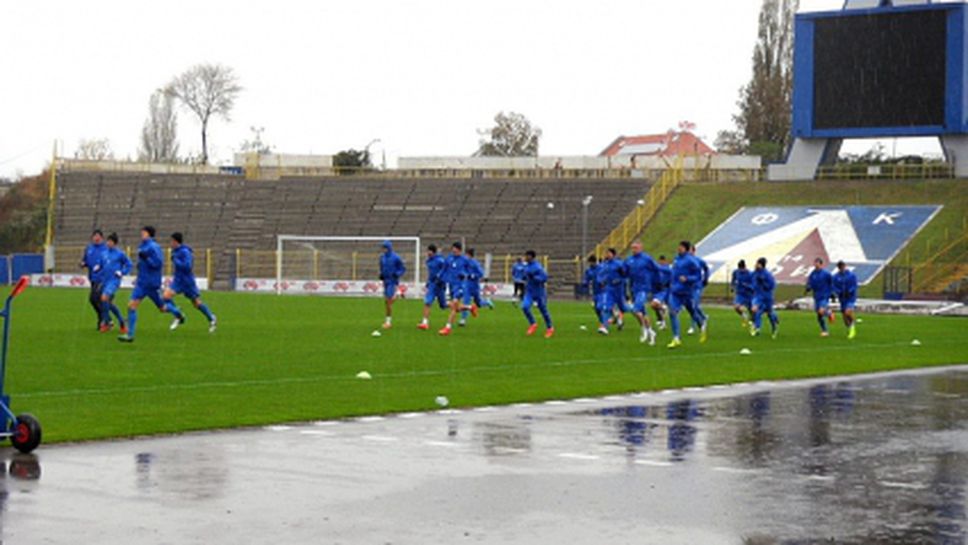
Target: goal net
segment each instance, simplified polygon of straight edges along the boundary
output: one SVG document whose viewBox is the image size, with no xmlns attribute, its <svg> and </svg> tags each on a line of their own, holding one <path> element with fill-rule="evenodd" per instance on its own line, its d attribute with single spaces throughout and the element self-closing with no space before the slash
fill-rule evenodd
<svg viewBox="0 0 968 545">
<path fill-rule="evenodd" d="M 401 295 L 411 290 L 419 290 L 422 265 L 420 237 L 366 237 L 278 235 L 277 240 L 276 265 L 276 293 L 314 293 L 336 295 L 382 295 L 382 286 L 380 282 L 380 258 L 383 252 L 382 242 L 392 241 L 394 250 L 401 257 L 407 270 L 401 281 Z"/>
</svg>

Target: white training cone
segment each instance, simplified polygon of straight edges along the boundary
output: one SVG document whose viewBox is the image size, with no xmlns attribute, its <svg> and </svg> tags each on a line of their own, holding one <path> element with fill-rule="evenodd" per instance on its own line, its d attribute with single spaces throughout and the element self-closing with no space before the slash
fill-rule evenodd
<svg viewBox="0 0 968 545">
<path fill-rule="evenodd" d="M 435 403 L 440 406 L 443 407 L 447 407 L 449 404 L 449 399 L 445 396 L 440 395 L 442 396 L 437 396 L 435 399 Z"/>
<path fill-rule="evenodd" d="M 371 334 L 372 337 L 381 337 L 382 335 L 383 334 L 379 331 L 378 330 L 374 330 Z"/>
<path fill-rule="evenodd" d="M 587 326 L 585 325 L 580 325 L 580 330 L 585 331 L 587 331 Z"/>
<path fill-rule="evenodd" d="M 915 339 L 911 341 L 911 345 L 914 346 L 921 346 L 921 342 L 917 339 Z"/>
<path fill-rule="evenodd" d="M 742 355 L 750 355 L 752 354 L 751 350 L 747 348 L 742 348 L 739 353 Z"/>
<path fill-rule="evenodd" d="M 371 374 L 366 371 L 360 371 L 356 376 L 356 378 L 365 380 L 369 380 L 373 378 L 372 377 Z"/>
</svg>

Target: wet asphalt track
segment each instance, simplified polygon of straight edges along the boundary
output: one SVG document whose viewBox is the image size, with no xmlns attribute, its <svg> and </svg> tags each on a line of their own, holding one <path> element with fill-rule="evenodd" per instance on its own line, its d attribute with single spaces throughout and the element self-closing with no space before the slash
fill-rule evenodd
<svg viewBox="0 0 968 545">
<path fill-rule="evenodd" d="M 313 543 L 440 544 L 465 543 L 617 543 L 760 544 L 791 543 L 964 544 L 968 539 L 968 366 L 921 372 L 718 388 L 334 422 L 80 445 L 42 446 L 33 457 L 4 451 L 8 473 L 0 482 L 2 544 L 18 543 Z"/>
</svg>

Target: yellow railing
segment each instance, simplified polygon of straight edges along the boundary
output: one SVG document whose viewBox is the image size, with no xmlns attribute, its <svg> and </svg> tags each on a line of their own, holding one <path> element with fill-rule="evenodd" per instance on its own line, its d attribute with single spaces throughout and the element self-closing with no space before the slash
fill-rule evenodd
<svg viewBox="0 0 968 545">
<path fill-rule="evenodd" d="M 603 255 L 608 248 L 614 248 L 621 252 L 628 248 L 634 239 L 640 235 L 645 226 L 655 215 L 671 194 L 683 181 L 682 161 L 680 157 L 674 165 L 665 170 L 659 179 L 651 188 L 640 203 L 603 241 L 596 245 L 594 251 L 597 256 Z"/>
<path fill-rule="evenodd" d="M 944 283 L 950 276 L 952 281 L 957 280 L 954 276 L 965 273 L 965 262 L 968 257 L 968 231 L 945 245 L 921 263 L 913 267 L 912 272 L 914 283 L 912 289 L 915 293 L 933 291 L 934 286 Z"/>
<path fill-rule="evenodd" d="M 80 269 L 79 264 L 84 252 L 85 246 L 55 246 L 55 256 L 53 272 L 64 274 L 86 274 L 86 270 Z M 211 249 L 194 249 L 194 272 L 196 277 L 207 278 L 210 286 L 214 280 L 214 268 L 213 253 Z M 169 277 L 172 273 L 171 254 L 171 248 L 164 248 L 165 256 L 165 262 L 163 268 L 163 274 Z M 122 248 L 127 255 L 131 257 L 136 266 L 137 259 L 135 256 L 137 252 L 137 247 L 126 246 Z M 131 274 L 136 274 L 136 267 Z"/>
</svg>

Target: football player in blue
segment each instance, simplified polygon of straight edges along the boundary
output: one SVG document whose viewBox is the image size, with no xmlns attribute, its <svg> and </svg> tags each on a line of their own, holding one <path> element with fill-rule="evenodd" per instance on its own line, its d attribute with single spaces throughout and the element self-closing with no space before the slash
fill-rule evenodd
<svg viewBox="0 0 968 545">
<path fill-rule="evenodd" d="M 183 234 L 175 231 L 170 237 L 171 257 L 173 268 L 173 278 L 170 286 L 164 290 L 163 297 L 166 308 L 174 317 L 169 329 L 174 330 L 186 322 L 185 316 L 172 300 L 177 293 L 183 295 L 206 317 L 209 324 L 209 332 L 214 334 L 217 324 L 217 320 L 206 304 L 202 301 L 193 270 L 194 257 L 191 247 L 185 244 Z"/>
<path fill-rule="evenodd" d="M 619 313 L 616 317 L 619 330 L 623 327 L 622 314 L 629 311 L 626 295 L 627 272 L 624 261 L 617 257 L 617 250 L 610 247 L 606 252 L 605 258 L 601 264 L 598 273 L 598 281 L 604 286 L 603 302 L 599 311 L 600 326 L 598 332 L 603 335 L 609 335 L 609 327 L 613 314 L 613 309 L 617 309 Z"/>
<path fill-rule="evenodd" d="M 417 327 L 422 330 L 428 330 L 430 327 L 429 318 L 434 301 L 437 301 L 440 309 L 447 310 L 447 296 L 446 283 L 444 278 L 445 268 L 445 258 L 438 254 L 438 250 L 436 245 L 432 244 L 428 246 L 426 254 L 426 265 L 428 274 L 426 284 L 426 292 L 424 299 L 423 319 Z"/>
<path fill-rule="evenodd" d="M 583 275 L 583 286 L 585 290 L 591 298 L 596 320 L 600 318 L 600 307 L 603 303 L 601 298 L 604 291 L 603 285 L 598 282 L 598 275 L 601 267 L 598 263 L 597 257 L 593 255 L 588 257 L 587 261 L 588 265 Z"/>
<path fill-rule="evenodd" d="M 518 258 L 512 266 L 511 269 L 511 274 L 514 290 L 512 303 L 516 305 L 520 303 L 524 295 L 525 283 L 524 274 L 525 264 L 522 258 Z"/>
<path fill-rule="evenodd" d="M 667 347 L 673 349 L 681 347 L 680 324 L 678 314 L 684 308 L 688 311 L 693 320 L 700 324 L 700 342 L 705 343 L 707 339 L 707 328 L 695 305 L 695 298 L 696 284 L 702 283 L 702 268 L 698 260 L 690 253 L 691 243 L 685 240 L 680 242 L 677 255 L 672 266 L 672 279 L 669 301 L 669 320 L 672 328 L 673 338 Z"/>
<path fill-rule="evenodd" d="M 658 274 L 658 265 L 650 255 L 642 251 L 642 243 L 636 240 L 631 246 L 631 254 L 625 261 L 624 265 L 627 272 L 631 289 L 633 305 L 632 310 L 640 324 L 641 328 L 640 342 L 654 346 L 656 338 L 656 333 L 652 328 L 647 314 L 655 276 Z"/>
<path fill-rule="evenodd" d="M 95 281 L 100 284 L 101 323 L 100 332 L 107 332 L 111 330 L 111 314 L 115 316 L 120 326 L 120 332 L 125 335 L 128 330 L 119 310 L 112 300 L 120 287 L 122 278 L 132 270 L 132 263 L 125 253 L 117 247 L 118 243 L 118 237 L 116 233 L 112 233 L 107 236 L 106 249 L 102 254 L 99 262 L 95 267 Z"/>
<path fill-rule="evenodd" d="M 733 270 L 731 275 L 730 288 L 735 293 L 733 303 L 735 312 L 741 317 L 741 323 L 743 328 L 748 328 L 752 317 L 752 310 L 753 288 L 752 273 L 747 267 L 745 259 L 740 259 L 737 265 L 737 269 Z"/>
<path fill-rule="evenodd" d="M 537 330 L 538 325 L 533 315 L 532 305 L 537 306 L 544 320 L 546 327 L 544 338 L 551 338 L 554 334 L 554 329 L 551 317 L 547 307 L 547 300 L 546 285 L 548 278 L 546 271 L 536 259 L 536 253 L 532 250 L 528 250 L 525 254 L 524 260 L 525 264 L 524 276 L 526 283 L 524 297 L 521 304 L 522 310 L 529 323 L 526 335 L 532 337 Z"/>
<path fill-rule="evenodd" d="M 672 275 L 672 269 L 665 255 L 660 255 L 657 265 L 657 272 L 653 279 L 652 298 L 651 306 L 656 316 L 658 330 L 664 330 L 666 326 L 665 315 L 667 311 Z"/>
<path fill-rule="evenodd" d="M 817 257 L 814 261 L 814 269 L 808 276 L 805 289 L 806 293 L 812 293 L 814 301 L 814 310 L 817 316 L 821 331 L 821 337 L 829 337 L 828 324 L 828 319 L 832 323 L 834 319 L 833 314 L 830 309 L 830 300 L 833 294 L 833 275 L 825 269 L 825 264 L 823 258 Z"/>
<path fill-rule="evenodd" d="M 161 296 L 162 272 L 164 258 L 161 248 L 154 239 L 155 229 L 151 226 L 146 226 L 141 229 L 141 242 L 138 248 L 137 278 L 131 296 L 128 307 L 128 332 L 118 337 L 118 341 L 130 343 L 134 341 L 139 307 L 145 297 L 149 298 L 162 313 L 167 311 Z"/>
<path fill-rule="evenodd" d="M 776 282 L 773 276 L 767 268 L 767 261 L 765 257 L 761 257 L 757 260 L 755 269 L 752 276 L 754 293 L 753 304 L 753 322 L 750 329 L 750 334 L 757 337 L 761 332 L 762 314 L 767 313 L 771 326 L 773 339 L 777 339 L 779 319 L 774 310 L 774 293 Z"/>
<path fill-rule="evenodd" d="M 839 301 L 844 323 L 848 330 L 848 339 L 854 339 L 856 336 L 856 309 L 858 282 L 856 275 L 849 269 L 844 261 L 837 262 L 837 272 L 833 276 L 833 293 Z"/>
<path fill-rule="evenodd" d="M 448 286 L 449 296 L 450 314 L 444 327 L 438 331 L 441 336 L 451 335 L 453 323 L 463 304 L 465 283 L 468 273 L 469 262 L 463 251 L 463 246 L 461 242 L 454 242 L 451 247 L 451 254 L 445 259 L 444 272 L 444 277 Z"/>
<path fill-rule="evenodd" d="M 493 303 L 488 299 L 482 299 L 481 294 L 481 282 L 484 278 L 485 273 L 484 269 L 480 263 L 475 257 L 475 250 L 469 247 L 465 253 L 468 260 L 462 310 L 459 325 L 464 326 L 469 311 L 476 317 L 479 308 L 484 307 L 493 309 Z"/>
<path fill-rule="evenodd" d="M 708 286 L 709 278 L 709 268 L 707 263 L 700 256 L 696 255 L 697 247 L 693 244 L 690 249 L 690 253 L 697 261 L 701 267 L 702 275 L 701 282 L 695 288 L 695 302 L 696 314 L 702 319 L 699 321 L 693 319 L 690 327 L 686 334 L 693 335 L 697 329 L 701 328 L 701 324 L 709 322 L 707 317 L 701 308 L 701 300 L 704 289 Z"/>
<path fill-rule="evenodd" d="M 384 330 L 392 328 L 392 307 L 397 296 L 400 279 L 406 273 L 406 268 L 400 256 L 393 251 L 392 241 L 386 240 L 382 244 L 383 252 L 380 257 L 380 279 L 383 283 L 383 292 L 385 304 L 385 319 L 382 326 Z"/>
<path fill-rule="evenodd" d="M 96 229 L 91 233 L 90 242 L 86 247 L 80 262 L 80 267 L 87 270 L 87 275 L 90 285 L 89 298 L 89 302 L 95 312 L 97 323 L 96 330 L 99 330 L 102 324 L 101 319 L 102 315 L 101 308 L 101 289 L 100 282 L 97 281 L 97 276 L 95 269 L 101 261 L 103 255 L 107 248 L 104 238 L 103 233 L 100 229 Z M 112 325 L 109 321 L 108 326 Z"/>
</svg>

